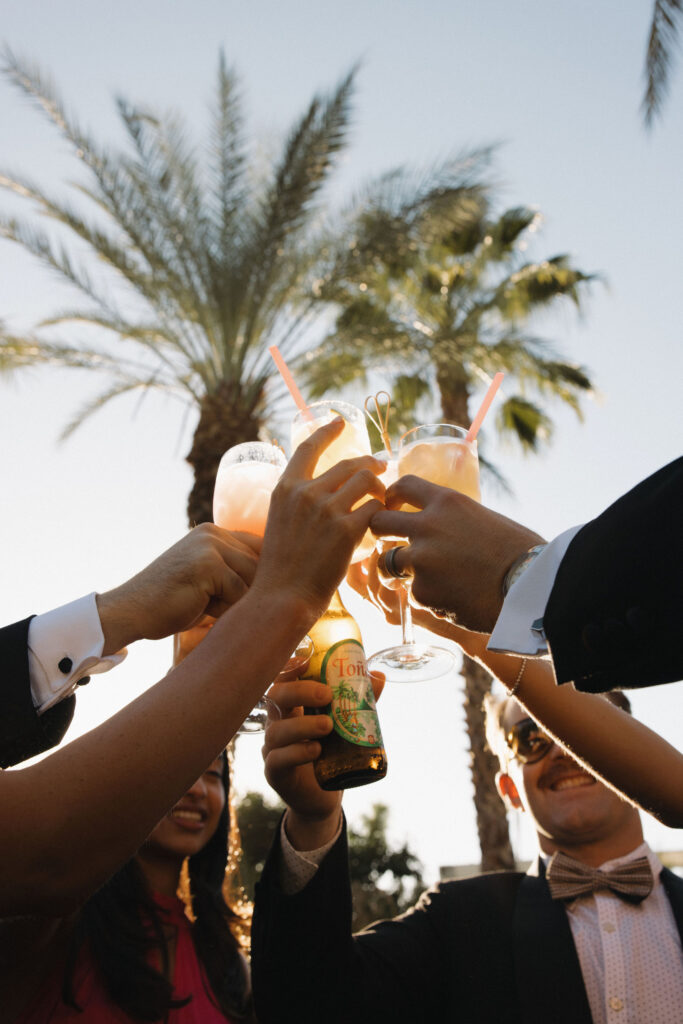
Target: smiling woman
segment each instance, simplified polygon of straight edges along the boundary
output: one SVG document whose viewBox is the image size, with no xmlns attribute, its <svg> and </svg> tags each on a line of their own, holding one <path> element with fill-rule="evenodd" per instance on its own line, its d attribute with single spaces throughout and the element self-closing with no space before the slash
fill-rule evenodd
<svg viewBox="0 0 683 1024">
<path fill-rule="evenodd" d="M 240 939 L 245 933 L 245 911 L 234 910 L 223 894 L 238 852 L 230 845 L 229 768 L 226 752 L 217 758 L 157 826 L 135 856 L 86 903 L 70 926 L 65 956 L 56 956 L 36 999 L 18 1019 L 19 1024 L 57 1024 L 76 1020 L 112 1024 L 143 1020 L 170 1020 L 180 1023 L 200 1020 L 207 1023 L 250 1020 L 250 997 L 247 964 L 240 950 Z"/>
</svg>

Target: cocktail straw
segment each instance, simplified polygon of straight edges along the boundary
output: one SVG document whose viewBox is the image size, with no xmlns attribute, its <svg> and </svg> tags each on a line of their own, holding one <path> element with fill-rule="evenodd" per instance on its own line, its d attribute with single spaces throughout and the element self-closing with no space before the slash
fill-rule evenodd
<svg viewBox="0 0 683 1024">
<path fill-rule="evenodd" d="M 309 422 L 313 422 L 313 416 L 308 406 L 300 392 L 286 363 L 277 346 L 275 345 L 269 347 L 269 351 L 290 393 L 296 404 L 302 413 Z"/>
<path fill-rule="evenodd" d="M 498 389 L 504 377 L 504 373 L 498 371 L 495 375 L 465 438 L 466 442 L 470 442 L 475 439 Z"/>
</svg>

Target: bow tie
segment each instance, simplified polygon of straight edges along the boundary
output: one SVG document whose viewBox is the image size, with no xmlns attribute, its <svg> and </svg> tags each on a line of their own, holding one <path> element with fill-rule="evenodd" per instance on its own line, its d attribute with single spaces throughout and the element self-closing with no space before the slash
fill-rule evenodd
<svg viewBox="0 0 683 1024">
<path fill-rule="evenodd" d="M 548 865 L 546 875 L 552 899 L 566 901 L 585 895 L 589 895 L 600 888 L 608 888 L 626 901 L 633 903 L 639 903 L 647 897 L 651 891 L 654 883 L 653 875 L 648 858 L 643 856 L 609 871 L 603 871 L 584 864 L 558 851 L 552 857 Z"/>
</svg>

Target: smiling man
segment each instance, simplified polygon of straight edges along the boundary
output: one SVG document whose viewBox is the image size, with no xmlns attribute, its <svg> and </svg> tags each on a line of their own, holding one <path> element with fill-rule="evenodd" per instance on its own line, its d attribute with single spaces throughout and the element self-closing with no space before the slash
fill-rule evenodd
<svg viewBox="0 0 683 1024">
<path fill-rule="evenodd" d="M 269 723 L 264 750 L 267 777 L 289 806 L 256 894 L 252 941 L 252 973 L 256 1011 L 262 1024 L 288 1020 L 292 1006 L 299 1022 L 432 1021 L 472 1024 L 680 1024 L 683 1001 L 683 881 L 664 868 L 644 841 L 638 811 L 585 771 L 543 732 L 512 697 L 489 703 L 488 741 L 500 760 L 499 791 L 510 807 L 531 815 L 541 851 L 527 873 L 503 872 L 443 883 L 426 893 L 407 914 L 352 935 L 345 828 L 340 821 L 340 795 L 318 789 L 310 762 L 318 755 L 322 716 L 302 716 L 283 702 L 282 717 Z M 299 680 L 289 702 L 319 707 L 328 698 L 312 689 L 320 685 Z M 624 694 L 612 693 L 608 698 L 628 710 Z"/>
</svg>

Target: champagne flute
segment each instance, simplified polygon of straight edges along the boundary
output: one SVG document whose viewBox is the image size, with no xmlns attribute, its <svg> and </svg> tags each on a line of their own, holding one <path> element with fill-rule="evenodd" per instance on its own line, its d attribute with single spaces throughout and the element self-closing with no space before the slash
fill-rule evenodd
<svg viewBox="0 0 683 1024">
<path fill-rule="evenodd" d="M 214 522 L 222 528 L 255 534 L 262 537 L 265 531 L 271 494 L 286 465 L 286 458 L 281 449 L 275 445 L 262 442 L 246 442 L 232 447 L 222 457 L 218 468 L 214 490 L 213 508 Z M 312 642 L 306 635 L 277 678 L 294 678 L 291 671 L 303 671 L 312 653 Z M 266 698 L 261 698 L 247 717 L 237 733 L 244 734 L 255 734 L 264 730 L 267 717 Z"/>
<path fill-rule="evenodd" d="M 479 473 L 476 441 L 466 442 L 467 430 L 451 424 L 426 424 L 409 430 L 399 441 L 398 464 L 398 476 L 415 475 L 440 485 L 453 488 L 480 502 Z M 414 640 L 410 599 L 411 580 L 390 580 L 398 591 L 403 636 L 401 644 L 381 651 L 371 657 L 368 662 L 369 668 L 384 672 L 389 681 L 427 681 L 447 674 L 454 667 L 454 655 L 449 649 L 430 643 L 418 643 Z M 404 505 L 404 511 L 419 511 L 412 506 Z"/>
<path fill-rule="evenodd" d="M 371 454 L 371 448 L 365 415 L 363 411 L 350 403 L 333 400 L 322 400 L 308 405 L 309 416 L 301 411 L 297 412 L 292 423 L 291 440 L 293 450 L 315 430 L 340 415 L 345 422 L 342 432 L 319 457 L 314 476 L 317 477 L 342 460 Z M 355 550 L 351 562 L 357 562 L 367 557 L 374 550 L 376 539 L 369 529 Z"/>
</svg>

